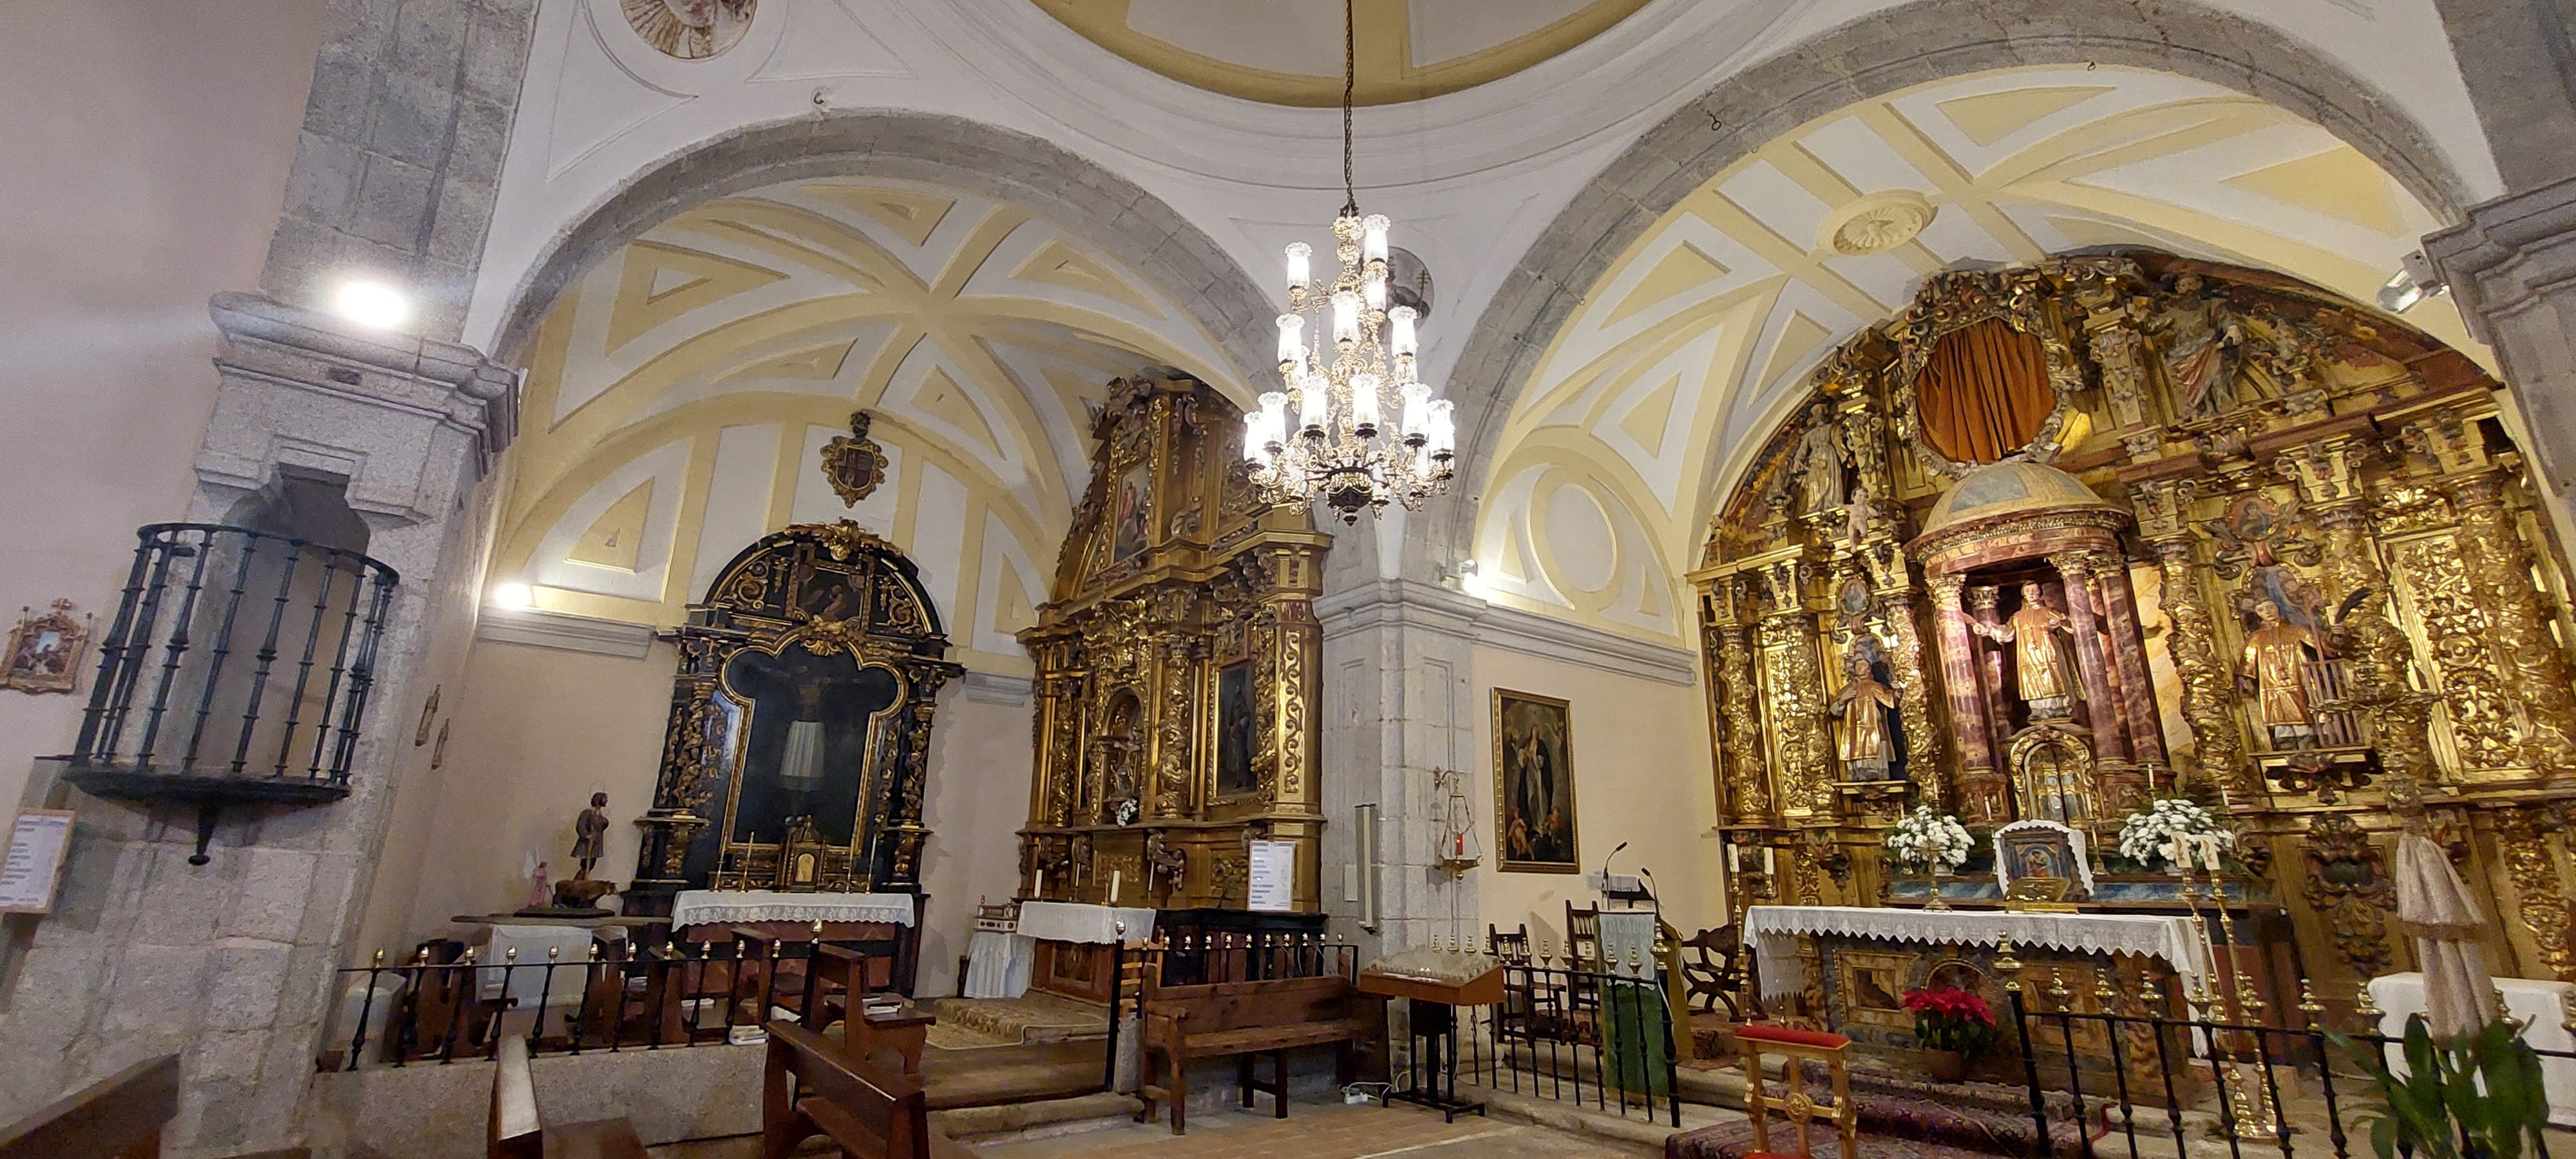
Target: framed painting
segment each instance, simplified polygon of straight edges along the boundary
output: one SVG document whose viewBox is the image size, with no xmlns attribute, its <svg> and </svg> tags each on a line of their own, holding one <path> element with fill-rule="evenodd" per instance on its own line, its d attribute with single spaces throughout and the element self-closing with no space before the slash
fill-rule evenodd
<svg viewBox="0 0 2576 1159">
<path fill-rule="evenodd" d="M 1117 481 L 1114 494 L 1111 551 L 1111 562 L 1121 562 L 1145 550 L 1151 542 L 1151 495 L 1152 479 L 1150 463 L 1141 463 L 1127 470 Z"/>
<path fill-rule="evenodd" d="M 1258 722 L 1255 713 L 1252 664 L 1248 659 L 1220 669 L 1217 678 L 1218 743 L 1217 748 L 1217 793 L 1221 798 L 1256 793 L 1261 786 L 1254 765 Z"/>
<path fill-rule="evenodd" d="M 1565 700 L 1496 688 L 1493 693 L 1494 764 L 1497 801 L 1495 812 L 1498 865 L 1503 872 L 1578 873 L 1579 869 L 1576 828 L 1576 796 L 1570 744 L 1570 707 Z"/>
</svg>

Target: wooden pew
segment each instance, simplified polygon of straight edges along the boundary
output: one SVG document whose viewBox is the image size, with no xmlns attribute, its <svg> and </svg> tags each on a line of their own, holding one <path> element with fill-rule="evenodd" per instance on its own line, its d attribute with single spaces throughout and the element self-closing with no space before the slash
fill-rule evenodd
<svg viewBox="0 0 2576 1159">
<path fill-rule="evenodd" d="M 488 1120 L 488 1159 L 645 1159 L 646 1149 L 630 1122 L 624 1118 L 545 1126 L 537 1106 L 525 1039 L 517 1035 L 504 1035 L 495 1047 L 496 1070 Z"/>
<path fill-rule="evenodd" d="M 1287 1049 L 1328 1044 L 1335 1047 L 1339 1082 L 1351 1082 L 1353 1044 L 1364 1031 L 1353 984 L 1341 975 L 1186 986 L 1161 986 L 1149 970 L 1142 972 L 1139 1005 L 1143 1015 L 1144 1076 L 1138 1091 L 1144 1102 L 1138 1121 L 1150 1121 L 1158 1100 L 1170 1101 L 1172 1133 L 1185 1134 L 1186 1068 L 1192 1058 L 1238 1056 L 1238 1090 L 1243 1106 L 1252 1106 L 1255 1090 L 1273 1094 L 1275 1118 L 1287 1118 Z M 1273 1059 L 1273 1079 L 1268 1085 L 1254 1080 L 1256 1056 L 1267 1053 Z M 1151 1081 L 1154 1053 L 1166 1059 L 1167 1082 L 1158 1086 Z"/>
<path fill-rule="evenodd" d="M 89 1159 L 158 1159 L 161 1130 L 177 1111 L 181 1072 L 178 1055 L 169 1055 L 137 1064 L 52 1103 L 0 1129 L 0 1159 L 56 1159 L 70 1155 Z"/>
<path fill-rule="evenodd" d="M 783 1018 L 769 1023 L 762 1110 L 762 1159 L 785 1159 L 805 1140 L 821 1134 L 848 1155 L 864 1159 L 970 1159 L 975 1153 L 930 1128 L 923 1081 L 847 1058 L 819 1036 Z"/>
</svg>

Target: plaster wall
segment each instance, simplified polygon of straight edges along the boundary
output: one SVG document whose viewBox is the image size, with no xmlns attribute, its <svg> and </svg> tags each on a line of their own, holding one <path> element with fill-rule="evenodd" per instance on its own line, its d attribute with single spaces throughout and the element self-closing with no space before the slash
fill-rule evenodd
<svg viewBox="0 0 2576 1159">
<path fill-rule="evenodd" d="M 480 640 L 443 692 L 441 717 L 451 735 L 440 769 L 425 767 L 436 742 L 414 750 L 415 771 L 405 787 L 422 786 L 426 796 L 415 811 L 399 816 L 360 937 L 342 956 L 352 965 L 379 947 L 398 958 L 420 939 L 454 928 L 451 916 L 510 910 L 525 903 L 527 858 L 546 861 L 553 880 L 570 875 L 571 822 L 594 791 L 610 794 L 612 823 L 598 875 L 620 883 L 632 877 L 640 835 L 631 822 L 652 800 L 677 655 L 670 645 L 658 642 L 640 659 L 486 639 Z M 933 740 L 925 822 L 933 831 L 922 874 L 932 898 L 925 925 L 920 983 L 923 993 L 952 993 L 977 897 L 1009 897 L 1016 881 L 1016 831 L 1025 815 L 1031 756 L 1028 706 L 977 700 L 958 681 L 944 688 Z M 407 838 L 416 848 L 398 864 L 395 857 Z M 403 730 L 412 729 L 417 703 L 399 721 Z"/>
<path fill-rule="evenodd" d="M 1685 936 L 1724 921 L 1713 772 L 1704 694 L 1698 687 L 1650 680 L 1481 644 L 1474 649 L 1475 768 L 1484 798 L 1473 803 L 1487 860 L 1476 872 L 1482 915 L 1473 933 L 1481 940 L 1485 923 L 1509 930 L 1526 921 L 1534 938 L 1542 934 L 1563 945 L 1565 903 L 1598 904 L 1598 894 L 1581 874 L 1499 872 L 1494 853 L 1492 698 L 1496 687 L 1569 700 L 1575 782 L 1577 846 L 1584 874 L 1599 870 L 1616 845 L 1629 843 L 1612 864 L 1613 873 L 1635 873 L 1640 865 L 1654 872 L 1665 919 Z"/>
<path fill-rule="evenodd" d="M 0 189 L 0 396 L 8 420 L 0 429 L 0 533 L 12 547 L 0 556 L 0 611 L 67 597 L 108 627 L 131 557 L 137 525 L 182 516 L 193 480 L 190 465 L 215 399 L 217 333 L 206 311 L 210 294 L 254 284 L 281 200 L 322 24 L 324 0 L 99 0 L 45 7 L 45 19 L 17 19 L 0 46 Z M 96 663 L 93 651 L 74 696 L 0 693 L 0 802 L 17 802 L 32 758 L 69 749 Z"/>
</svg>

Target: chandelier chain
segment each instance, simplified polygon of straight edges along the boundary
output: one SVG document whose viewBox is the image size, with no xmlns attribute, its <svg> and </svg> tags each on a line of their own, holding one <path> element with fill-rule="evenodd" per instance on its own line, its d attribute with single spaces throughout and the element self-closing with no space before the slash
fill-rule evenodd
<svg viewBox="0 0 2576 1159">
<path fill-rule="evenodd" d="M 1345 0 L 1345 83 L 1342 103 L 1343 125 L 1343 163 L 1346 197 L 1342 216 L 1357 216 L 1354 176 L 1353 153 L 1356 65 L 1355 0 Z"/>
</svg>

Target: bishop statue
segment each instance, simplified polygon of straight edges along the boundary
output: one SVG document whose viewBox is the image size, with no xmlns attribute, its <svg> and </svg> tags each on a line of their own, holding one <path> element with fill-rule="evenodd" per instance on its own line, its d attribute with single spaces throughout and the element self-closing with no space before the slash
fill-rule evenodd
<svg viewBox="0 0 2576 1159">
<path fill-rule="evenodd" d="M 2019 693 L 2034 719 L 2061 719 L 2070 716 L 2078 681 L 2060 636 L 2073 633 L 2070 619 L 2045 603 L 2039 584 L 2027 582 L 2021 586 L 2021 607 L 2001 626 L 1972 620 L 1972 630 L 1989 639 L 2013 645 Z"/>
</svg>

